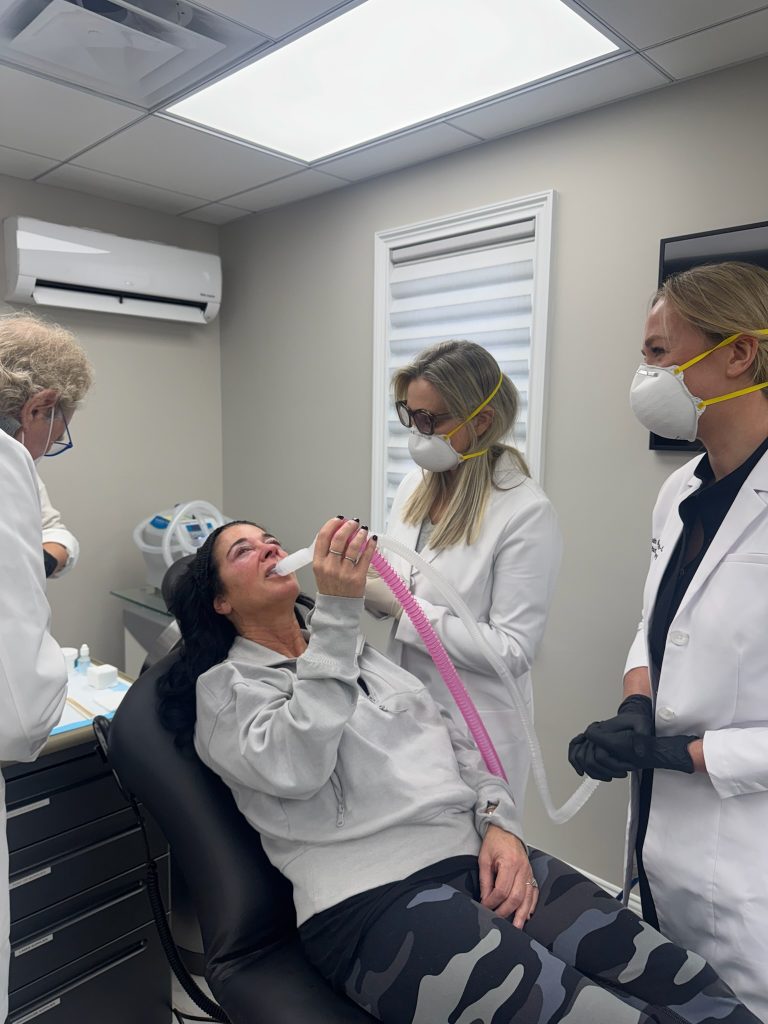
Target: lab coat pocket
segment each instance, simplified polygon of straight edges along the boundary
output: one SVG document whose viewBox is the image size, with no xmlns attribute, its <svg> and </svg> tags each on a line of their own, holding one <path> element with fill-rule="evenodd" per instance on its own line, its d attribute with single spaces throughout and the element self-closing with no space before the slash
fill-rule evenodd
<svg viewBox="0 0 768 1024">
<path fill-rule="evenodd" d="M 717 585 L 708 600 L 708 615 L 704 630 L 697 632 L 702 644 L 699 661 L 703 671 L 697 681 L 697 693 L 703 687 L 722 712 L 730 711 L 732 723 L 739 724 L 765 720 L 765 684 L 768 677 L 768 645 L 766 641 L 765 596 L 768 591 L 768 553 L 737 552 L 725 557 L 717 574 Z M 715 716 L 710 727 L 723 727 L 728 721 Z"/>
</svg>

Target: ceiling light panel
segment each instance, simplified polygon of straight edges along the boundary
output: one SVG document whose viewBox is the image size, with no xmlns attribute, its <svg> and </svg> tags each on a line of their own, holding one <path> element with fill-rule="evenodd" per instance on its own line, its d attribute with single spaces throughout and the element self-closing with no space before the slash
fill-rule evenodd
<svg viewBox="0 0 768 1024">
<path fill-rule="evenodd" d="M 280 39 L 305 27 L 317 26 L 320 22 L 339 15 L 345 9 L 355 6 L 364 0 L 195 0 L 199 5 L 210 9 L 221 15 L 254 29 L 274 40 Z"/>
<path fill-rule="evenodd" d="M 368 0 L 356 8 L 168 108 L 170 113 L 233 136 L 310 162 L 399 131 L 617 51 L 617 45 L 559 0 L 400 0 Z"/>
</svg>

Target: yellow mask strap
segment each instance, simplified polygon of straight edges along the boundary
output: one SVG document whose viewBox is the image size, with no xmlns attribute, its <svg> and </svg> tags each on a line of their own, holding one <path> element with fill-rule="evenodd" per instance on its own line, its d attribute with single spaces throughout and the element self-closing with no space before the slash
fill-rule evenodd
<svg viewBox="0 0 768 1024">
<path fill-rule="evenodd" d="M 448 439 L 476 416 L 493 399 L 500 388 L 503 380 L 503 372 L 500 372 L 499 381 L 488 397 L 463 421 L 455 428 L 442 436 Z M 486 452 L 477 452 L 464 458 L 470 458 L 484 454 Z"/>
<path fill-rule="evenodd" d="M 743 335 L 768 335 L 768 329 L 762 329 L 754 331 L 741 331 L 728 336 L 719 343 L 708 350 L 701 353 L 684 363 L 678 366 L 675 370 L 675 374 L 681 373 L 685 370 L 694 365 L 716 350 L 730 344 Z M 758 385 L 755 390 L 762 386 Z M 740 394 L 747 392 L 738 392 Z"/>
<path fill-rule="evenodd" d="M 727 337 L 713 347 L 701 353 L 685 363 L 677 367 L 674 372 L 678 374 L 701 360 L 711 353 L 733 342 L 743 335 L 768 335 L 768 328 L 754 331 L 741 331 Z M 720 396 L 700 401 L 697 405 L 697 409 L 703 409 L 708 406 L 736 397 L 758 391 L 768 386 L 768 382 L 764 382 Z"/>
<path fill-rule="evenodd" d="M 697 408 L 702 409 L 706 407 L 731 398 L 740 396 L 754 392 L 768 387 L 768 381 L 763 383 L 755 385 L 724 395 L 701 401 L 698 403 Z"/>
</svg>

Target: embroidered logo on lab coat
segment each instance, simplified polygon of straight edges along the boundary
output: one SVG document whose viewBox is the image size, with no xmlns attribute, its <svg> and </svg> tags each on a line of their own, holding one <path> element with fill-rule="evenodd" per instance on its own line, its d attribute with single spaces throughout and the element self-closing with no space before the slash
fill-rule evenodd
<svg viewBox="0 0 768 1024">
<path fill-rule="evenodd" d="M 659 554 L 663 551 L 663 547 L 659 538 L 652 538 L 651 547 L 652 556 L 654 559 L 658 558 Z"/>
</svg>

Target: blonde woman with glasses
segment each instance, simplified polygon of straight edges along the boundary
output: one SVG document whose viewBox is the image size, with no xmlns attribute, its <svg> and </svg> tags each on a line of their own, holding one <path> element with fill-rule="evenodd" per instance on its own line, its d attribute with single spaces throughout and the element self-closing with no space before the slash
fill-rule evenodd
<svg viewBox="0 0 768 1024">
<path fill-rule="evenodd" d="M 395 374 L 393 382 L 398 418 L 409 431 L 409 451 L 418 467 L 399 485 L 386 533 L 419 552 L 464 596 L 483 634 L 509 666 L 532 712 L 531 667 L 544 631 L 561 556 L 561 540 L 555 513 L 545 493 L 531 478 L 522 454 L 510 443 L 519 407 L 518 391 L 488 351 L 476 343 L 453 340 L 432 346 Z M 445 646 L 482 717 L 507 774 L 521 815 L 529 766 L 527 743 L 511 696 L 489 666 L 459 618 L 445 604 L 439 591 L 406 563 L 393 556 L 392 563 L 407 582 Z M 393 617 L 388 656 L 427 684 L 434 699 L 448 710 L 458 725 L 464 722 L 413 627 L 380 579 L 371 579 L 366 587 L 366 608 L 377 617 Z"/>
<path fill-rule="evenodd" d="M 93 373 L 81 348 L 66 329 L 27 313 L 0 317 L 0 429 L 21 443 L 29 452 L 34 462 L 39 463 L 42 458 L 60 455 L 73 447 L 69 425 L 75 410 L 90 386 Z M 45 484 L 36 472 L 42 519 L 42 543 L 46 577 L 58 577 L 73 567 L 79 557 L 79 544 L 74 534 L 65 526 L 57 509 L 51 504 Z"/>
</svg>

